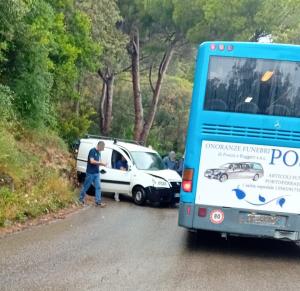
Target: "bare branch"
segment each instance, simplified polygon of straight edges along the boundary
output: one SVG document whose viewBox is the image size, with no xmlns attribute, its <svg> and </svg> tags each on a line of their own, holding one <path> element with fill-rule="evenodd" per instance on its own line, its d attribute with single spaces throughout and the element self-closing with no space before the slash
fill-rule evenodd
<svg viewBox="0 0 300 291">
<path fill-rule="evenodd" d="M 150 86 L 152 90 L 153 94 L 155 91 L 152 81 L 152 75 L 153 63 L 150 67 L 149 72 L 149 80 Z"/>
<path fill-rule="evenodd" d="M 97 72 L 100 77 L 105 81 L 105 78 L 103 73 L 101 69 L 97 69 L 99 70 Z"/>
<path fill-rule="evenodd" d="M 122 69 L 118 72 L 115 73 L 115 75 L 119 75 L 120 74 L 128 71 L 132 69 L 132 64 L 128 66 L 123 69 Z"/>
</svg>

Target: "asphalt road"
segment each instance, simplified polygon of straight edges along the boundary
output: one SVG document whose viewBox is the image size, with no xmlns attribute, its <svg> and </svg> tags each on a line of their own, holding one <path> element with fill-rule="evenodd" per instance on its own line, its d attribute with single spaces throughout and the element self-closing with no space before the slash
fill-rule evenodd
<svg viewBox="0 0 300 291">
<path fill-rule="evenodd" d="M 177 209 L 146 207 L 139 207 L 128 201 L 117 203 L 107 197 L 108 208 L 87 207 L 66 218 L 47 225 L 39 226 L 17 233 L 0 238 L 0 290 L 144 290 L 300 290 L 300 249 L 293 244 L 269 240 L 238 238 L 231 238 L 227 241 L 214 234 L 203 233 L 199 235 L 192 235 L 177 226 Z"/>
</svg>

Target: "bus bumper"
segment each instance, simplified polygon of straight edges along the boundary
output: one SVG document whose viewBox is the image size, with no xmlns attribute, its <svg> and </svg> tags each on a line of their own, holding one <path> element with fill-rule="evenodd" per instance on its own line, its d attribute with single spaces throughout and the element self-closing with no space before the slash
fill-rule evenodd
<svg viewBox="0 0 300 291">
<path fill-rule="evenodd" d="M 196 205 L 189 203 L 185 203 L 181 202 L 179 206 L 179 226 L 187 228 L 191 230 L 207 230 L 214 231 L 231 235 L 263 237 L 285 240 L 300 241 L 300 215 L 296 214 L 280 213 L 252 210 L 232 208 L 214 207 L 202 205 Z M 219 213 L 223 213 L 223 220 L 215 222 L 211 215 L 216 211 Z M 206 215 L 204 216 L 205 211 L 202 210 L 206 208 Z"/>
</svg>

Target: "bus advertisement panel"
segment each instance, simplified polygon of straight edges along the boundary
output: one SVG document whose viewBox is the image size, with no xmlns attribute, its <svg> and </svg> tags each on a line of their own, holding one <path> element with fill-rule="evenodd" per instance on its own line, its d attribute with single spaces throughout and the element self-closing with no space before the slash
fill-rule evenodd
<svg viewBox="0 0 300 291">
<path fill-rule="evenodd" d="M 210 205 L 225 207 L 233 207 L 241 209 L 248 209 L 264 211 L 272 211 L 288 213 L 300 213 L 300 149 L 258 145 L 207 141 L 203 141 L 202 144 L 200 166 L 197 185 L 198 185 L 195 204 Z"/>
</svg>

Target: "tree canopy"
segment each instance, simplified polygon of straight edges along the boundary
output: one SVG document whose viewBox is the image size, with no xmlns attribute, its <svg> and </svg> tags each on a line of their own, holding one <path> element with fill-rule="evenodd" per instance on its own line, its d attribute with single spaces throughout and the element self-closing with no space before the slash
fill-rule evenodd
<svg viewBox="0 0 300 291">
<path fill-rule="evenodd" d="M 298 17 L 300 10 L 300 0 L 205 0 L 96 0 L 0 0 L 0 114 L 6 123 L 16 122 L 26 127 L 50 128 L 55 131 L 70 144 L 76 139 L 87 133 L 101 134 L 124 138 L 134 138 L 147 142 L 161 151 L 167 151 L 173 147 L 177 150 L 183 152 L 192 86 L 195 55 L 197 45 L 204 40 L 224 40 L 257 41 L 266 35 L 271 41 L 300 44 L 300 24 Z"/>
</svg>

